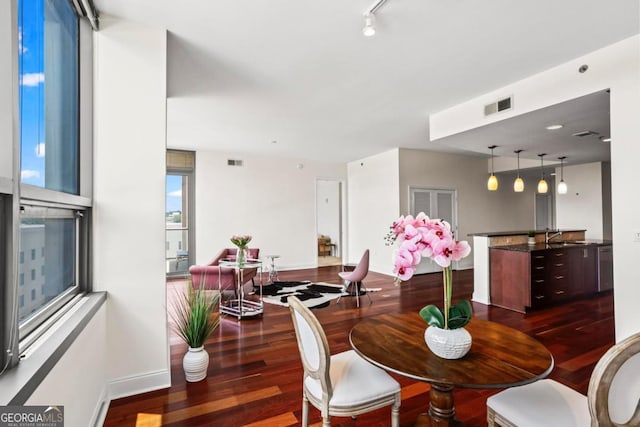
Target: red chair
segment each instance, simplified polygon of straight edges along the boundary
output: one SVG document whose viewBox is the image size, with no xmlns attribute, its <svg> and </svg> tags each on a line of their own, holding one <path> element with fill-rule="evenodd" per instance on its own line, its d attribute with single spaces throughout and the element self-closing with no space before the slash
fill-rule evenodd
<svg viewBox="0 0 640 427">
<path fill-rule="evenodd" d="M 231 289 L 236 291 L 238 277 L 235 269 L 222 267 L 218 266 L 221 260 L 226 260 L 235 261 L 237 252 L 237 248 L 226 248 L 219 252 L 213 260 L 206 265 L 194 265 L 189 268 L 193 287 L 198 288 L 204 280 L 205 289 L 212 290 L 218 290 L 220 280 L 220 289 Z M 254 283 L 254 278 L 259 270 L 256 268 L 248 268 L 243 271 L 243 285 L 250 280 Z M 249 258 L 254 259 L 258 259 L 259 255 L 259 248 L 249 248 Z"/>
<path fill-rule="evenodd" d="M 345 285 L 344 292 L 348 292 L 350 287 L 352 288 L 351 293 L 355 292 L 357 303 L 357 307 L 359 307 L 359 296 L 362 289 L 366 295 L 367 295 L 371 305 L 372 301 L 370 295 L 362 286 L 362 282 L 367 275 L 369 270 L 369 249 L 366 249 L 359 262 L 353 271 L 344 271 L 337 273 L 343 280 Z M 338 298 L 339 303 L 340 298 Z"/>
</svg>

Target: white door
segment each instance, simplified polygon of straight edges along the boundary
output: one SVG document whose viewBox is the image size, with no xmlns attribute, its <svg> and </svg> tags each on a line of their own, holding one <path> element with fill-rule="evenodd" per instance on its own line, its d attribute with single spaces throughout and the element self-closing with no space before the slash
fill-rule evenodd
<svg viewBox="0 0 640 427">
<path fill-rule="evenodd" d="M 447 221 L 451 226 L 452 230 L 457 239 L 457 224 L 456 205 L 457 199 L 455 190 L 448 190 L 410 187 L 410 202 L 409 213 L 415 217 L 419 212 L 423 212 L 431 218 L 438 218 Z M 416 270 L 416 274 L 437 272 L 443 269 L 430 259 L 423 259 Z"/>
</svg>

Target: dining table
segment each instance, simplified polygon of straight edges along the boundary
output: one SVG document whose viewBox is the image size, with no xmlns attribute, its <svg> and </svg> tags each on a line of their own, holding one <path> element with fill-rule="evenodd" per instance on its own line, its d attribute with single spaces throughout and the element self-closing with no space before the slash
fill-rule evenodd
<svg viewBox="0 0 640 427">
<path fill-rule="evenodd" d="M 351 347 L 364 359 L 385 370 L 418 381 L 430 383 L 428 410 L 418 416 L 415 425 L 437 427 L 464 426 L 463 421 L 456 419 L 454 400 L 454 390 L 458 388 L 481 388 L 485 389 L 504 388 L 527 384 L 545 377 L 552 371 L 554 364 L 553 356 L 545 346 L 534 338 L 518 330 L 493 321 L 474 318 L 465 327 L 472 336 L 472 347 L 465 356 L 455 360 L 445 359 L 435 355 L 426 345 L 424 335 L 427 325 L 417 313 L 389 313 L 366 318 L 355 325 L 351 330 L 349 336 Z"/>
</svg>

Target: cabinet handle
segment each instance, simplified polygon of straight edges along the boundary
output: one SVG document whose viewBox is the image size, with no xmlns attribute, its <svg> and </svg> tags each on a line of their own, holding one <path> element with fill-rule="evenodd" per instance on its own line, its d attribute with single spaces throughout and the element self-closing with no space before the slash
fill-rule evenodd
<svg viewBox="0 0 640 427">
<path fill-rule="evenodd" d="M 544 269 L 544 267 L 535 267 L 536 270 L 540 270 Z"/>
<path fill-rule="evenodd" d="M 534 259 L 543 259 L 546 257 L 539 255 L 534 257 L 536 258 Z"/>
<path fill-rule="evenodd" d="M 564 265 L 563 263 L 559 263 L 555 264 L 556 267 L 560 267 Z"/>
<path fill-rule="evenodd" d="M 555 276 L 555 279 L 559 279 L 557 280 L 562 279 L 565 277 L 561 275 L 557 275 L 559 276 Z"/>
<path fill-rule="evenodd" d="M 536 295 L 535 298 L 539 300 L 546 298 L 543 296 L 545 295 Z"/>
<path fill-rule="evenodd" d="M 537 279 L 539 280 L 535 280 L 535 283 L 542 283 L 545 281 L 541 279 Z"/>
<path fill-rule="evenodd" d="M 559 295 L 563 294 L 566 292 L 563 290 L 559 290 L 554 292 L 556 293 L 554 294 Z"/>
<path fill-rule="evenodd" d="M 555 255 L 556 257 L 561 256 L 565 255 L 563 254 L 565 253 L 556 253 Z"/>
</svg>

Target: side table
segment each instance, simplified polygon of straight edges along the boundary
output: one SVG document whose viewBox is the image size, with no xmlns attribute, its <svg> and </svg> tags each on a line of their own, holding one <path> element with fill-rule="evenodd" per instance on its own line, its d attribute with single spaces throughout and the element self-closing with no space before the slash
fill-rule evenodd
<svg viewBox="0 0 640 427">
<path fill-rule="evenodd" d="M 226 314 L 233 315 L 239 320 L 245 317 L 251 317 L 263 314 L 264 305 L 262 291 L 263 291 L 262 272 L 262 261 L 255 259 L 246 259 L 244 263 L 241 265 L 234 261 L 220 261 L 219 280 L 219 291 L 222 296 L 221 279 L 221 272 L 222 268 L 230 268 L 236 270 L 237 281 L 236 298 L 229 300 L 220 303 L 220 312 Z M 244 281 L 244 271 L 248 269 L 254 269 L 258 269 L 259 285 L 260 292 L 258 301 L 245 299 L 243 287 Z"/>
<path fill-rule="evenodd" d="M 278 281 L 278 273 L 276 268 L 275 261 L 278 258 L 280 258 L 280 255 L 266 255 L 265 257 L 270 260 L 270 269 L 268 278 L 268 282 L 271 283 Z"/>
</svg>

